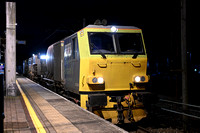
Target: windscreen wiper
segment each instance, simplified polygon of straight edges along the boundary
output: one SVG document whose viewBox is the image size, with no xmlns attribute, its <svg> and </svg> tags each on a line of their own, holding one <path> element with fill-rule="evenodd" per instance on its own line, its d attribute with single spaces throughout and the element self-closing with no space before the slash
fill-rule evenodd
<svg viewBox="0 0 200 133">
<path fill-rule="evenodd" d="M 103 58 L 104 59 L 106 59 L 106 57 L 104 53 L 100 51 L 100 49 L 92 43 L 89 44 L 93 46 L 91 47 L 94 47 L 96 50 L 97 48 L 97 50 Z"/>
<path fill-rule="evenodd" d="M 134 59 L 136 59 L 138 55 L 138 53 L 136 53 L 131 57 Z"/>
</svg>

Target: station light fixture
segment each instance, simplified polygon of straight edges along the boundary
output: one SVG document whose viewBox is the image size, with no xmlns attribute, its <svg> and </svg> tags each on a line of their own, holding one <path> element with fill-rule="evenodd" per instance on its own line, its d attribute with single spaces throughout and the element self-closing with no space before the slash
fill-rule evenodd
<svg viewBox="0 0 200 133">
<path fill-rule="evenodd" d="M 42 55 L 41 54 L 40 59 L 48 59 L 50 57 L 47 55 Z"/>
</svg>

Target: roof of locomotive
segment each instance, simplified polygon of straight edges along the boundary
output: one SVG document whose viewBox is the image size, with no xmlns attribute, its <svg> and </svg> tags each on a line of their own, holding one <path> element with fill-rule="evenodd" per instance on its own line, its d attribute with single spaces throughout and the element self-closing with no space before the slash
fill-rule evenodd
<svg viewBox="0 0 200 133">
<path fill-rule="evenodd" d="M 140 30 L 140 28 L 133 26 L 123 26 L 109 25 L 103 26 L 105 25 L 89 25 L 87 26 L 80 30 L 82 30 L 86 28 L 97 28 L 102 29 L 100 28 L 105 29 L 109 29 L 113 27 L 114 26 L 119 29 L 135 29 Z M 59 43 L 67 38 L 68 38 L 74 35 L 75 34 L 77 34 L 77 32 L 76 32 L 71 35 L 66 37 L 61 40 L 56 42 L 49 46 L 47 50 L 51 47 L 53 47 L 53 45 L 55 45 Z"/>
<path fill-rule="evenodd" d="M 104 28 L 108 29 L 113 27 L 114 26 L 119 29 L 140 29 L 140 28 L 133 26 L 121 26 L 109 25 L 105 26 L 101 25 L 89 25 L 84 28 Z"/>
</svg>

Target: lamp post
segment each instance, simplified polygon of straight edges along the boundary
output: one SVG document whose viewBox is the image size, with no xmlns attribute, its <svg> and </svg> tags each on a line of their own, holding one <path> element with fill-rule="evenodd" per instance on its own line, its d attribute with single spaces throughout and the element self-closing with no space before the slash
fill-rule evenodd
<svg viewBox="0 0 200 133">
<path fill-rule="evenodd" d="M 16 78 L 16 3 L 14 2 L 6 2 L 6 42 L 5 59 L 5 63 L 6 85 L 6 91 L 7 95 L 11 96 L 15 96 L 16 94 L 15 84 Z"/>
</svg>

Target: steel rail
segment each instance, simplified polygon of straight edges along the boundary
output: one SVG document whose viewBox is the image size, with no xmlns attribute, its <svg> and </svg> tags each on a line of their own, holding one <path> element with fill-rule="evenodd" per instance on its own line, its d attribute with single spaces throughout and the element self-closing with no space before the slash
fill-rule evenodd
<svg viewBox="0 0 200 133">
<path fill-rule="evenodd" d="M 189 104 L 182 103 L 168 100 L 160 99 L 159 98 L 160 101 L 172 103 L 183 105 L 184 105 L 196 108 L 200 108 L 200 106 Z"/>
<path fill-rule="evenodd" d="M 135 132 L 142 133 L 150 133 L 150 131 L 140 126 L 138 126 L 138 130 Z"/>
<path fill-rule="evenodd" d="M 164 108 L 161 108 L 162 110 L 174 113 L 187 116 L 190 117 L 198 119 L 200 119 L 200 117 L 198 116 L 193 115 L 185 113 L 172 110 Z"/>
</svg>

